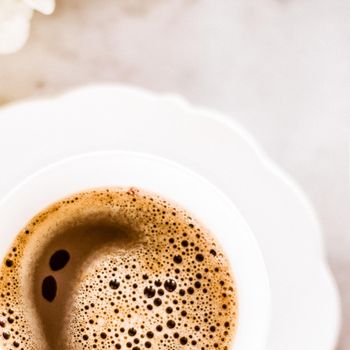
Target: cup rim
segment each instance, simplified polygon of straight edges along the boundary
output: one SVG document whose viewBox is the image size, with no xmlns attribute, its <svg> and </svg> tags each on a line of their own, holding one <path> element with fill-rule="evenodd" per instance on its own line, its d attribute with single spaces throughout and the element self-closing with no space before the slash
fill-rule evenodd
<svg viewBox="0 0 350 350">
<path fill-rule="evenodd" d="M 271 301 L 268 275 L 262 255 L 253 234 L 244 219 L 230 199 L 210 182 L 201 175 L 176 162 L 157 156 L 145 153 L 121 150 L 84 153 L 63 159 L 39 170 L 24 180 L 6 195 L 0 202 L 0 232 L 5 232 L 4 242 L 0 248 L 0 254 L 4 256 L 19 230 L 36 214 L 52 203 L 71 194 L 91 188 L 108 187 L 138 187 L 157 194 L 175 203 L 192 213 L 212 234 L 217 239 L 230 263 L 237 284 L 238 302 L 238 314 L 237 331 L 232 346 L 232 350 L 263 350 L 266 344 L 271 314 Z M 184 188 L 198 194 L 210 197 L 210 202 L 205 204 L 194 195 L 187 193 Z M 17 217 L 24 216 L 15 223 L 10 218 L 15 209 Z M 33 198 L 34 193 L 39 193 L 34 203 L 28 204 L 28 198 Z M 89 168 L 91 172 L 82 182 L 82 176 Z M 232 246 L 232 234 L 237 241 L 237 247 Z M 113 173 L 101 171 L 113 169 Z M 227 227 L 236 229 L 231 231 Z"/>
</svg>

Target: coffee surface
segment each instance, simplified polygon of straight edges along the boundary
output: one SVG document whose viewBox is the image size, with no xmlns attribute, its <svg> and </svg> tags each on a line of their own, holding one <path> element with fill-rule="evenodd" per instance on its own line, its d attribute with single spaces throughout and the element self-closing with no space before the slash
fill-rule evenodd
<svg viewBox="0 0 350 350">
<path fill-rule="evenodd" d="M 0 341 L 4 349 L 109 349 L 156 349 L 160 350 L 197 349 L 229 349 L 235 332 L 237 316 L 236 289 L 230 268 L 220 246 L 210 233 L 186 211 L 156 195 L 137 189 L 112 188 L 83 192 L 55 203 L 32 219 L 18 235 L 3 261 L 0 273 Z"/>
</svg>

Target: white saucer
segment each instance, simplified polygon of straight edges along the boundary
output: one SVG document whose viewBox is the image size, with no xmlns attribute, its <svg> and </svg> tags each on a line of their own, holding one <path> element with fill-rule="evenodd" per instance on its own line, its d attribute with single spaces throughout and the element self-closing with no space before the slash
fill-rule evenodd
<svg viewBox="0 0 350 350">
<path fill-rule="evenodd" d="M 211 111 L 191 107 L 179 97 L 154 95 L 142 90 L 117 86 L 92 86 L 74 91 L 57 98 L 27 102 L 7 107 L 0 111 L 0 152 L 1 166 L 0 197 L 33 172 L 53 162 L 72 155 L 92 151 L 118 149 L 141 151 L 158 155 L 174 160 L 203 175 L 229 196 L 245 217 L 261 246 L 271 280 L 273 308 L 271 332 L 268 350 L 334 350 L 339 328 L 339 301 L 337 291 L 325 260 L 319 225 L 313 210 L 298 187 L 270 161 L 247 133 L 226 117 Z"/>
</svg>

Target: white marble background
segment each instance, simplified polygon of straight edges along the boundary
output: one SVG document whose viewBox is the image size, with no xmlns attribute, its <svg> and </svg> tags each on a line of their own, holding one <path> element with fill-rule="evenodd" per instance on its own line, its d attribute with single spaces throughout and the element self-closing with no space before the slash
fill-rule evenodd
<svg viewBox="0 0 350 350">
<path fill-rule="evenodd" d="M 313 202 L 323 225 L 330 263 L 340 288 L 343 304 L 344 326 L 337 350 L 348 350 L 350 346 L 350 207 L 348 163 L 350 118 L 350 3 L 346 0 L 220 0 L 57 0 L 57 10 L 53 16 L 47 17 L 38 14 L 34 16 L 31 39 L 21 52 L 7 56 L 0 56 L 0 105 L 27 97 L 59 92 L 81 84 L 107 81 L 134 84 L 158 91 L 180 93 L 195 103 L 212 107 L 225 112 L 242 123 L 258 139 L 273 158 L 296 178 Z"/>
</svg>

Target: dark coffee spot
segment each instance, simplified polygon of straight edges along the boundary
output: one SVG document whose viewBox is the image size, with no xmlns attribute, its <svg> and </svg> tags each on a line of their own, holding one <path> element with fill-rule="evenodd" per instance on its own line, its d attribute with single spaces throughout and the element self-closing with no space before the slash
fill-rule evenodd
<svg viewBox="0 0 350 350">
<path fill-rule="evenodd" d="M 5 340 L 8 340 L 9 339 L 11 334 L 9 333 L 11 332 L 3 332 L 3 336 Z"/>
<path fill-rule="evenodd" d="M 201 283 L 198 281 L 196 281 L 194 285 L 195 285 L 196 288 L 200 288 L 201 287 Z"/>
<path fill-rule="evenodd" d="M 172 320 L 168 320 L 167 323 L 167 327 L 171 329 L 173 329 L 175 326 L 176 325 L 174 321 Z"/>
<path fill-rule="evenodd" d="M 202 254 L 198 254 L 196 255 L 196 259 L 198 262 L 202 262 L 204 260 L 204 256 Z"/>
<path fill-rule="evenodd" d="M 191 287 L 190 286 L 187 290 L 188 294 L 193 294 L 194 293 L 194 289 Z"/>
<path fill-rule="evenodd" d="M 160 306 L 162 304 L 162 300 L 160 298 L 156 298 L 154 301 L 154 305 L 156 306 Z"/>
<path fill-rule="evenodd" d="M 185 337 L 181 337 L 180 340 L 180 344 L 182 345 L 186 345 L 188 341 L 189 340 Z"/>
<path fill-rule="evenodd" d="M 182 257 L 179 255 L 175 255 L 177 256 L 174 256 L 173 260 L 175 263 L 180 264 L 182 261 Z"/>
<path fill-rule="evenodd" d="M 156 290 L 151 286 L 149 286 L 144 289 L 144 294 L 147 298 L 151 298 L 155 296 Z"/>
<path fill-rule="evenodd" d="M 51 257 L 49 263 L 50 267 L 53 271 L 57 271 L 63 269 L 69 261 L 70 259 L 70 254 L 65 250 L 57 250 Z"/>
<path fill-rule="evenodd" d="M 131 328 L 128 330 L 128 334 L 131 336 L 135 336 L 137 332 L 135 328 Z"/>
<path fill-rule="evenodd" d="M 163 284 L 162 283 L 160 280 L 156 280 L 155 283 L 156 286 L 159 287 Z"/>
<path fill-rule="evenodd" d="M 172 279 L 167 279 L 169 280 L 166 280 L 164 284 L 164 288 L 169 292 L 171 292 L 175 291 L 175 290 L 177 286 L 177 285 L 176 281 Z"/>
<path fill-rule="evenodd" d="M 13 266 L 13 261 L 11 259 L 7 259 L 5 263 L 8 268 L 9 266 L 9 268 Z"/>
<path fill-rule="evenodd" d="M 181 243 L 182 246 L 184 247 L 188 247 L 189 244 L 187 240 L 183 240 Z"/>
<path fill-rule="evenodd" d="M 51 302 L 55 299 L 57 292 L 57 284 L 55 278 L 52 276 L 48 276 L 43 280 L 42 287 L 42 295 L 47 301 Z"/>
<path fill-rule="evenodd" d="M 114 279 L 110 281 L 109 284 L 110 288 L 115 290 L 119 288 L 120 284 L 120 282 L 116 279 Z"/>
</svg>

